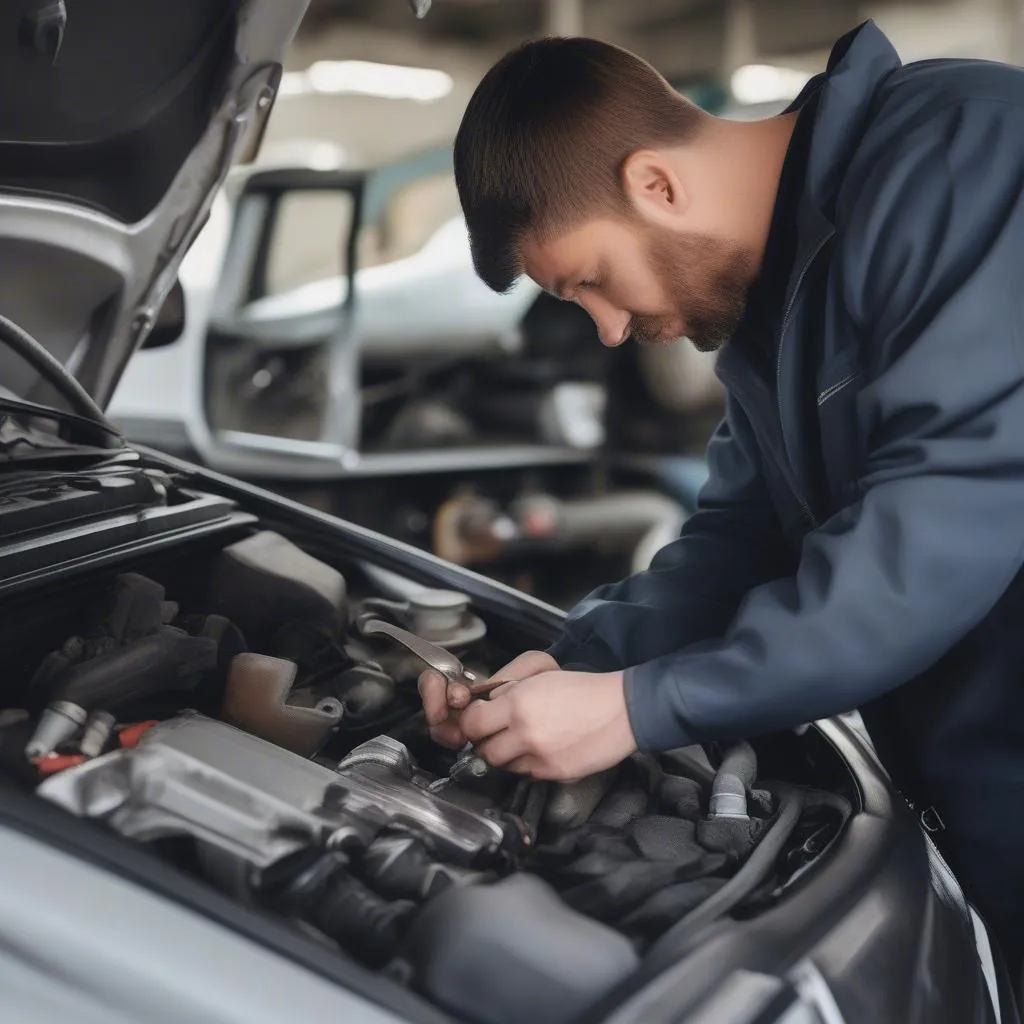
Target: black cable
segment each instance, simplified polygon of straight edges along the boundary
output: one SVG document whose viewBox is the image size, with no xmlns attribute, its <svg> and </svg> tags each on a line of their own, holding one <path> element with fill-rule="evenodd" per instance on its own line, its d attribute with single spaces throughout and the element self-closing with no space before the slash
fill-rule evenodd
<svg viewBox="0 0 1024 1024">
<path fill-rule="evenodd" d="M 31 335 L 8 318 L 0 315 L 0 340 L 12 349 L 35 369 L 67 400 L 72 409 L 82 417 L 95 423 L 106 431 L 120 435 L 120 431 L 108 420 L 103 412 L 74 376 Z"/>
</svg>

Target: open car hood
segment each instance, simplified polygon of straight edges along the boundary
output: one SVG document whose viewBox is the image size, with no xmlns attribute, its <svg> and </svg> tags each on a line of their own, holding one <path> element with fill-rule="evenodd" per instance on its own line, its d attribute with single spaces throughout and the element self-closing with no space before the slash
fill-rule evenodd
<svg viewBox="0 0 1024 1024">
<path fill-rule="evenodd" d="M 131 353 L 148 334 L 176 280 L 179 263 L 206 219 L 213 197 L 232 163 L 254 156 L 280 80 L 282 56 L 305 11 L 306 0 L 17 0 L 0 9 L 0 272 L 0 313 L 26 329 L 75 375 L 101 406 L 107 403 Z M 10 350 L 0 347 L 0 388 L 28 400 L 58 405 L 53 389 Z"/>
</svg>

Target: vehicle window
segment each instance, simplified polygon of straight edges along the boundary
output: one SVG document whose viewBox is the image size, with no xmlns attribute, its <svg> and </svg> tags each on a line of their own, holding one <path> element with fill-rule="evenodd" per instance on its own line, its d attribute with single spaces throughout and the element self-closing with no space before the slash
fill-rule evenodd
<svg viewBox="0 0 1024 1024">
<path fill-rule="evenodd" d="M 443 224 L 461 213 L 453 175 L 449 170 L 417 179 L 399 188 L 390 197 L 379 223 L 368 225 L 360 231 L 359 246 L 359 267 L 380 265 L 408 257 L 418 252 Z"/>
<path fill-rule="evenodd" d="M 343 275 L 347 272 L 345 253 L 348 236 L 351 229 L 354 203 L 351 193 L 341 190 L 297 190 L 283 195 L 279 200 L 267 256 L 264 295 L 279 294 L 310 283 Z"/>
</svg>

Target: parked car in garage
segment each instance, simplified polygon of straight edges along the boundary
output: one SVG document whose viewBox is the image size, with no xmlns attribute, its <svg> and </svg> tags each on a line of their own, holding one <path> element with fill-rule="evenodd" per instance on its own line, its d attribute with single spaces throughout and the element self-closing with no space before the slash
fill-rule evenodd
<svg viewBox="0 0 1024 1024">
<path fill-rule="evenodd" d="M 313 144 L 306 165 L 267 163 L 235 172 L 182 273 L 188 317 L 185 333 L 175 344 L 140 351 L 113 398 L 110 413 L 131 438 L 253 480 L 568 606 L 600 581 L 643 566 L 692 510 L 705 473 L 700 450 L 718 415 L 721 394 L 708 357 L 681 345 L 674 350 L 609 352 L 600 346 L 589 318 L 523 281 L 508 295 L 494 295 L 475 275 L 453 180 L 450 146 L 438 147 L 374 169 L 332 166 L 331 147 Z"/>
<path fill-rule="evenodd" d="M 8 160 L 0 162 L 0 462 L 0 649 L 5 667 L 0 715 L 0 982 L 5 1020 L 39 1023 L 143 1020 L 160 1024 L 276 1024 L 284 1019 L 377 1022 L 732 1024 L 949 1024 L 1010 1020 L 1010 989 L 996 977 L 987 931 L 858 734 L 834 719 L 719 750 L 692 747 L 656 758 L 637 756 L 596 778 L 552 786 L 489 768 L 470 752 L 447 752 L 428 741 L 414 683 L 423 664 L 445 652 L 479 674 L 557 636 L 563 616 L 552 607 L 415 548 L 211 469 L 127 441 L 103 411 L 131 354 L 151 327 L 173 336 L 173 277 L 231 160 L 245 157 L 269 108 L 283 50 L 306 0 L 176 0 L 144 5 L 108 0 L 84 9 L 39 7 L 21 30 L 0 33 L 25 87 L 0 112 Z M 77 98 L 85 87 L 110 99 L 102 126 Z M 125 148 L 149 159 L 124 167 Z"/>
</svg>

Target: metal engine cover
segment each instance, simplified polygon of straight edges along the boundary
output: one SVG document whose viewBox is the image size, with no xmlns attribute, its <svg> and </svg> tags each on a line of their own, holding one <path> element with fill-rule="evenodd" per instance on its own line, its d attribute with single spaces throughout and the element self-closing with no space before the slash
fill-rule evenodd
<svg viewBox="0 0 1024 1024">
<path fill-rule="evenodd" d="M 440 792 L 429 792 L 414 776 L 414 766 L 404 745 L 382 736 L 355 749 L 335 771 L 219 721 L 188 711 L 148 730 L 137 748 L 115 751 L 47 779 L 37 789 L 38 794 L 79 816 L 104 820 L 124 836 L 142 841 L 187 834 L 258 869 L 309 845 L 332 845 L 349 839 L 367 845 L 383 828 L 399 825 L 418 835 L 446 861 L 467 866 L 502 846 L 507 834 L 499 817 L 448 801 Z"/>
</svg>

